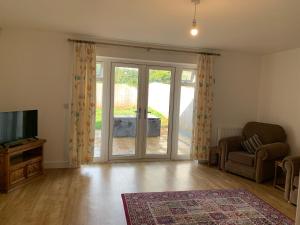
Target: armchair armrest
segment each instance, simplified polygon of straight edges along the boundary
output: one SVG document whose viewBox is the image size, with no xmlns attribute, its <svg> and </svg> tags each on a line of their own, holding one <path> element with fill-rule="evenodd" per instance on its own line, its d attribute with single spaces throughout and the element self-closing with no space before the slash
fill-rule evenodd
<svg viewBox="0 0 300 225">
<path fill-rule="evenodd" d="M 221 164 L 220 166 L 223 171 L 225 168 L 225 163 L 228 159 L 228 156 L 229 152 L 234 151 L 240 151 L 241 149 L 241 145 L 242 137 L 240 136 L 235 136 L 231 137 L 223 138 L 219 141 L 219 145 L 221 157 Z"/>
<path fill-rule="evenodd" d="M 257 183 L 259 183 L 266 179 L 271 177 L 271 175 L 269 171 L 272 171 L 274 166 L 274 165 L 271 164 L 276 160 L 282 159 L 288 154 L 289 150 L 289 146 L 285 143 L 284 143 L 276 142 L 278 143 L 267 144 L 262 146 L 256 151 L 255 156 L 255 163 L 256 173 L 255 178 Z"/>
<path fill-rule="evenodd" d="M 267 144 L 262 146 L 256 151 L 255 156 L 256 154 L 256 159 L 265 160 L 275 160 L 280 159 L 286 156 L 289 152 L 289 148 L 288 144 L 284 143 L 276 142 L 278 143 Z"/>
<path fill-rule="evenodd" d="M 300 156 L 289 156 L 283 159 L 283 166 L 286 171 L 286 178 L 285 187 L 285 191 L 284 195 L 285 199 L 289 201 L 289 199 L 290 193 L 293 187 L 293 183 L 294 179 L 295 176 L 299 175 L 300 165 Z"/>
</svg>

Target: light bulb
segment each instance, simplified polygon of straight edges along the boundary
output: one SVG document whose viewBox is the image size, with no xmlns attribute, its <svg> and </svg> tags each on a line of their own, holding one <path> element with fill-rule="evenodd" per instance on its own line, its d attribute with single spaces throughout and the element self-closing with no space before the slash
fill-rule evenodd
<svg viewBox="0 0 300 225">
<path fill-rule="evenodd" d="M 192 36 L 197 36 L 198 34 L 197 22 L 195 17 L 195 15 L 192 23 L 192 27 L 190 32 Z"/>
<path fill-rule="evenodd" d="M 192 27 L 190 32 L 192 36 L 197 36 L 198 35 L 198 31 L 196 19 L 194 18 L 192 23 Z"/>
<path fill-rule="evenodd" d="M 198 29 L 195 27 L 193 27 L 190 32 L 192 36 L 197 36 L 198 34 Z"/>
</svg>

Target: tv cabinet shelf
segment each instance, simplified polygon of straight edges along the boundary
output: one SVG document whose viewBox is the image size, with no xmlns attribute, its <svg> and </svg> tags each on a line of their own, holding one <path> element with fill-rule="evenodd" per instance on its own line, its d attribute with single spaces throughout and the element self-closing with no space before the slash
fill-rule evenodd
<svg viewBox="0 0 300 225">
<path fill-rule="evenodd" d="M 46 140 L 40 139 L 27 139 L 20 142 L 14 143 L 10 145 L 8 144 L 0 149 L 0 191 L 4 192 L 8 192 L 16 188 L 29 182 L 34 178 L 39 176 L 43 174 L 43 146 Z"/>
</svg>

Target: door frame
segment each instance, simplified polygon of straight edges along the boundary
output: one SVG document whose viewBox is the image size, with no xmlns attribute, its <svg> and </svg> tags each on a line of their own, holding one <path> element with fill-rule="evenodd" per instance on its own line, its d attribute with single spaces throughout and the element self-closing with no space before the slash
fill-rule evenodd
<svg viewBox="0 0 300 225">
<path fill-rule="evenodd" d="M 144 131 L 145 132 L 143 136 L 144 140 L 142 142 L 142 146 L 141 150 L 143 159 L 171 159 L 172 143 L 173 138 L 172 137 L 174 132 L 172 132 L 173 130 L 173 125 L 174 103 L 175 80 L 176 72 L 176 67 L 159 65 L 154 65 L 148 64 L 150 65 L 146 65 L 146 71 L 145 86 L 146 84 L 144 103 L 143 102 L 144 116 L 147 114 L 146 118 L 144 117 L 144 123 L 147 123 L 148 115 L 146 111 L 149 105 L 148 106 L 149 100 L 149 78 L 150 74 L 149 72 L 151 69 L 156 70 L 163 70 L 170 71 L 171 73 L 170 87 L 169 106 L 168 132 L 167 145 L 167 153 L 162 155 L 163 154 L 147 154 L 147 125 L 143 126 L 146 128 Z"/>
<path fill-rule="evenodd" d="M 184 155 L 179 155 L 178 152 L 179 129 L 180 110 L 181 90 L 181 80 L 182 72 L 186 70 L 187 71 L 196 71 L 197 69 L 198 68 L 194 67 L 180 66 L 182 67 L 178 67 L 176 73 L 175 88 L 174 96 L 175 101 L 174 103 L 173 126 L 173 135 L 172 144 L 174 151 L 172 151 L 171 155 L 171 159 L 176 160 L 189 160 L 191 159 L 190 154 Z M 190 151 L 192 150 L 191 148 Z"/>
<path fill-rule="evenodd" d="M 113 113 L 114 107 L 114 97 L 115 91 L 114 93 L 115 85 L 115 68 L 118 67 L 122 67 L 137 68 L 139 72 L 138 72 L 137 99 L 137 110 L 141 109 L 141 105 L 143 100 L 143 94 L 142 90 L 145 77 L 144 75 L 145 73 L 145 66 L 143 65 L 131 63 L 117 62 L 111 62 L 110 85 L 110 96 L 109 119 L 109 125 L 110 123 L 109 130 L 109 154 L 108 156 L 109 160 L 130 159 L 137 159 L 141 158 L 141 139 L 142 141 L 141 124 L 140 119 L 137 118 L 136 130 L 135 143 L 135 154 L 131 155 L 113 155 L 113 135 L 114 117 Z M 141 116 L 139 112 L 139 117 Z"/>
<path fill-rule="evenodd" d="M 147 158 L 141 159 L 137 157 L 133 158 L 120 158 L 114 157 L 112 158 L 109 156 L 112 150 L 110 143 L 112 143 L 110 132 L 112 132 L 112 122 L 111 113 L 112 101 L 111 103 L 112 95 L 111 97 L 112 87 L 113 83 L 111 82 L 112 70 L 111 64 L 115 63 L 119 63 L 119 64 L 140 66 L 147 65 L 156 67 L 173 67 L 176 69 L 174 77 L 174 91 L 173 100 L 174 104 L 173 111 L 174 111 L 172 120 L 173 128 L 168 130 L 172 133 L 172 138 L 167 145 L 171 145 L 171 154 L 169 159 L 174 160 L 190 160 L 189 156 L 181 156 L 177 155 L 178 147 L 177 148 L 178 128 L 178 116 L 180 104 L 180 81 L 182 70 L 197 70 L 197 64 L 184 63 L 157 61 L 150 60 L 134 59 L 114 57 L 101 56 L 97 55 L 97 61 L 104 63 L 104 77 L 106 86 L 103 90 L 103 104 L 107 105 L 106 109 L 103 109 L 103 112 L 107 112 L 103 116 L 103 125 L 102 148 L 101 157 L 94 160 L 94 162 L 121 161 L 148 161 L 152 159 L 159 160 L 166 160 L 168 159 L 156 158 Z"/>
</svg>

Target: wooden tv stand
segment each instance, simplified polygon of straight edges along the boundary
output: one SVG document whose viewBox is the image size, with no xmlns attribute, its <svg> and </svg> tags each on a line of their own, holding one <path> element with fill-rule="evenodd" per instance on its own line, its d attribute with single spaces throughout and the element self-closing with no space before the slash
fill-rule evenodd
<svg viewBox="0 0 300 225">
<path fill-rule="evenodd" d="M 20 141 L 2 146 L 0 148 L 0 192 L 8 192 L 16 188 L 29 182 L 34 178 L 43 175 L 43 146 L 46 140 L 40 139 L 25 139 L 27 140 Z"/>
</svg>

